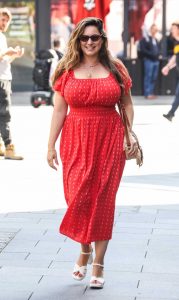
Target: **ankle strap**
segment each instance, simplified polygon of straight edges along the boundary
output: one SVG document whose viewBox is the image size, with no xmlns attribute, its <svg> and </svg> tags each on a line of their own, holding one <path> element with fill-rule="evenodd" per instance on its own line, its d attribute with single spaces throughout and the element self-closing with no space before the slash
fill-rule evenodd
<svg viewBox="0 0 179 300">
<path fill-rule="evenodd" d="M 81 252 L 81 254 L 85 255 L 89 255 L 93 252 Z"/>
<path fill-rule="evenodd" d="M 99 266 L 103 268 L 104 268 L 104 265 L 97 263 L 93 263 L 93 266 Z"/>
</svg>

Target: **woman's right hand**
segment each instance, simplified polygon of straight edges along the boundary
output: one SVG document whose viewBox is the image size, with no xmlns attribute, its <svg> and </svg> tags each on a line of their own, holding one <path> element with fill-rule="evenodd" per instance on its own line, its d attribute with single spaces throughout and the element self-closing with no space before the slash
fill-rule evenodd
<svg viewBox="0 0 179 300">
<path fill-rule="evenodd" d="M 59 165 L 57 155 L 57 153 L 55 149 L 48 149 L 47 158 L 48 165 L 55 170 L 57 170 L 56 164 L 57 166 Z"/>
<path fill-rule="evenodd" d="M 128 155 L 131 156 L 135 154 L 135 151 L 137 154 L 138 148 L 137 142 L 136 140 L 130 132 L 129 136 L 130 142 L 130 147 L 128 146 L 127 145 L 126 137 L 124 137 L 123 150 L 126 151 L 124 150 L 128 149 Z"/>
</svg>

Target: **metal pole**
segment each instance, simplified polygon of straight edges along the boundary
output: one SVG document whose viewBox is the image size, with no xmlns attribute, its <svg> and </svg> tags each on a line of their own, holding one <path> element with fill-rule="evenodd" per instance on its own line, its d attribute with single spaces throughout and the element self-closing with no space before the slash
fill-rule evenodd
<svg viewBox="0 0 179 300">
<path fill-rule="evenodd" d="M 163 0 L 163 4 L 162 17 L 162 55 L 164 59 L 167 55 L 167 51 L 166 38 L 166 0 Z"/>
<path fill-rule="evenodd" d="M 51 48 L 51 0 L 45 0 L 45 6 L 44 4 L 44 0 L 35 0 L 35 9 L 36 15 L 35 19 L 36 29 L 36 52 L 43 49 L 47 49 Z"/>
<path fill-rule="evenodd" d="M 123 0 L 124 14 L 123 32 L 123 36 L 124 48 L 124 58 L 127 58 L 127 51 L 128 35 L 128 0 Z"/>
<path fill-rule="evenodd" d="M 68 0 L 68 14 L 71 20 L 72 23 L 73 21 L 72 15 L 72 11 L 71 4 L 72 6 L 71 0 Z"/>
</svg>

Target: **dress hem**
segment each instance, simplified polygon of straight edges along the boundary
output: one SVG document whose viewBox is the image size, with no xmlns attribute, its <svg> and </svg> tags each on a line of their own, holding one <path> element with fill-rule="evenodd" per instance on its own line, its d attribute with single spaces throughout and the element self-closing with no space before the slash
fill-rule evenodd
<svg viewBox="0 0 179 300">
<path fill-rule="evenodd" d="M 66 236 L 71 239 L 79 243 L 86 244 L 91 244 L 93 242 L 100 241 L 104 241 L 111 240 L 112 238 L 112 236 L 108 237 L 110 238 L 107 238 L 103 239 L 105 238 L 100 239 L 100 238 L 93 240 L 88 241 L 86 240 L 81 240 L 73 236 L 74 235 L 67 234 L 61 230 L 59 228 L 59 233 L 65 236 Z"/>
</svg>

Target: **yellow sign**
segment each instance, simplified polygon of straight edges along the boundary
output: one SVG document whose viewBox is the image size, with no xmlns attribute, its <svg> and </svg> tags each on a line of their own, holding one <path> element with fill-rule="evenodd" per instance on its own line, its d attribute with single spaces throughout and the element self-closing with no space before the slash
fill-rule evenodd
<svg viewBox="0 0 179 300">
<path fill-rule="evenodd" d="M 178 54 L 179 52 L 179 44 L 175 46 L 174 49 L 174 54 Z"/>
</svg>

